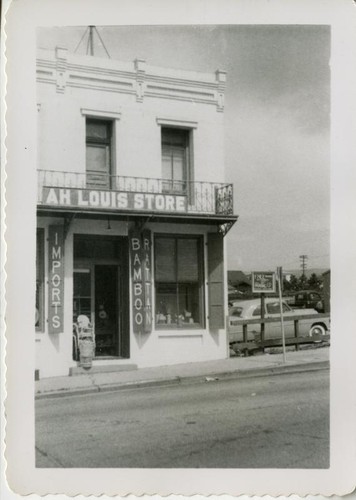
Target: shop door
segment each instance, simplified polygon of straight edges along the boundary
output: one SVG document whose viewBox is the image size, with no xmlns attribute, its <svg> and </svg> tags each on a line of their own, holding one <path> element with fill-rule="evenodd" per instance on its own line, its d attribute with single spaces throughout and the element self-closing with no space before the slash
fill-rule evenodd
<svg viewBox="0 0 356 500">
<path fill-rule="evenodd" d="M 96 357 L 115 356 L 120 355 L 120 337 L 119 318 L 120 314 L 119 293 L 119 267 L 114 265 L 95 265 L 95 321 L 96 353 Z"/>
</svg>

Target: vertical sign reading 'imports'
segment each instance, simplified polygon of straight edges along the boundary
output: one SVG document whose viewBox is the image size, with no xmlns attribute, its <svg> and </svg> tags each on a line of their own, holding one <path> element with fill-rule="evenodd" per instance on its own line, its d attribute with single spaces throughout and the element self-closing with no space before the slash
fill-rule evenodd
<svg viewBox="0 0 356 500">
<path fill-rule="evenodd" d="M 63 314 L 64 292 L 64 241 L 63 226 L 53 225 L 48 228 L 49 232 L 48 239 L 48 255 L 49 259 L 48 274 L 48 298 L 49 302 L 48 313 L 48 323 L 49 333 L 63 333 Z"/>
<path fill-rule="evenodd" d="M 130 253 L 131 263 L 132 285 L 133 328 L 135 333 L 139 333 L 143 332 L 150 333 L 152 330 L 152 275 L 151 262 L 152 258 L 151 235 L 150 231 L 146 231 L 141 232 L 133 230 L 130 234 Z"/>
</svg>

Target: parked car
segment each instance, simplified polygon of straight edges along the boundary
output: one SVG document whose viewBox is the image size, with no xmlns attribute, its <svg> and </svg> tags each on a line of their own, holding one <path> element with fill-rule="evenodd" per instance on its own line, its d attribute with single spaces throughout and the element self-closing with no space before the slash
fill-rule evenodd
<svg viewBox="0 0 356 500">
<path fill-rule="evenodd" d="M 330 318 L 319 318 L 318 312 L 314 309 L 293 309 L 284 300 L 282 301 L 285 337 L 290 338 L 295 336 L 294 326 L 294 320 L 301 316 L 308 315 L 316 316 L 314 318 L 299 320 L 299 336 L 325 335 L 329 331 L 330 323 Z M 252 300 L 238 301 L 234 302 L 229 311 L 229 325 L 228 327 L 230 343 L 243 341 L 243 327 L 241 323 L 242 320 L 255 319 L 261 318 L 261 299 L 250 299 Z M 274 298 L 265 298 L 265 318 L 280 318 L 280 304 L 278 299 Z M 280 322 L 276 321 L 277 322 L 265 323 L 265 340 L 280 338 L 282 337 Z M 248 332 L 247 341 L 260 339 L 261 323 L 248 325 L 247 332 Z"/>
<path fill-rule="evenodd" d="M 324 312 L 324 302 L 322 294 L 320 292 L 311 290 L 299 290 L 301 291 L 294 292 L 288 301 L 289 304 L 294 308 L 300 308 L 298 309 L 307 308 L 313 308 L 320 312 Z"/>
</svg>

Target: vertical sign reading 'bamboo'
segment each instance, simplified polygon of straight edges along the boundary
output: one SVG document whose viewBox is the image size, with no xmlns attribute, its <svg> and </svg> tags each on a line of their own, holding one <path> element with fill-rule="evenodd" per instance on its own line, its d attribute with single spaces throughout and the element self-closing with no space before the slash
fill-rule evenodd
<svg viewBox="0 0 356 500">
<path fill-rule="evenodd" d="M 131 266 L 132 288 L 133 328 L 134 333 L 150 333 L 152 329 L 152 251 L 151 232 L 147 230 L 141 231 L 134 230 L 130 232 L 130 254 Z"/>
<path fill-rule="evenodd" d="M 48 312 L 48 325 L 49 333 L 63 333 L 63 314 L 64 292 L 64 239 L 63 226 L 57 225 L 51 225 L 48 229 L 48 285 L 48 299 L 49 303 Z"/>
</svg>

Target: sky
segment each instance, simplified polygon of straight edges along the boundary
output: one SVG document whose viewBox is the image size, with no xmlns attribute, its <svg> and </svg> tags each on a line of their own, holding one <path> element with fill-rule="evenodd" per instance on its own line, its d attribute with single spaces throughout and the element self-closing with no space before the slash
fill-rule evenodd
<svg viewBox="0 0 356 500">
<path fill-rule="evenodd" d="M 307 268 L 326 269 L 330 264 L 330 157 L 330 29 L 326 25 L 219 25 L 177 26 L 96 26 L 112 59 L 131 61 L 137 58 L 145 59 L 149 65 L 213 73 L 217 68 L 227 71 L 224 118 L 225 134 L 225 166 L 225 180 L 234 184 L 234 213 L 240 217 L 226 236 L 228 261 L 228 269 L 248 272 L 273 270 L 280 265 L 285 271 L 300 269 L 300 255 L 308 255 Z M 77 47 L 87 27 L 44 28 L 38 29 L 38 45 L 42 48 L 53 49 L 57 46 L 64 46 L 71 52 L 86 53 L 86 39 Z M 95 55 L 106 57 L 99 38 L 95 37 Z"/>
</svg>

